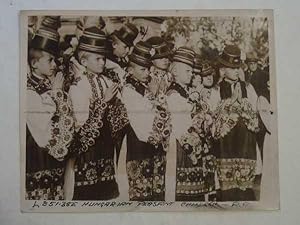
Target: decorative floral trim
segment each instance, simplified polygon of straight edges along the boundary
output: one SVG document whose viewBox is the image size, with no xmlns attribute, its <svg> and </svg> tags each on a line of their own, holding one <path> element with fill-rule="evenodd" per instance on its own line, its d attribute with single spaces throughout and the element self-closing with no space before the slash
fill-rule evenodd
<svg viewBox="0 0 300 225">
<path fill-rule="evenodd" d="M 63 183 L 64 169 L 62 168 L 55 168 L 57 169 L 48 170 L 44 170 L 33 173 L 26 173 L 26 192 L 25 199 L 28 200 L 63 200 L 64 196 L 63 189 Z"/>
<path fill-rule="evenodd" d="M 226 190 L 236 188 L 238 188 L 242 190 L 246 190 L 248 188 L 252 188 L 253 186 L 255 176 L 256 160 L 246 159 L 241 158 L 237 158 L 235 159 L 217 159 L 217 163 L 218 167 L 217 172 L 220 183 L 221 190 Z"/>
<path fill-rule="evenodd" d="M 257 112 L 253 110 L 252 106 L 246 98 L 243 98 L 241 104 L 242 112 L 240 116 L 242 117 L 247 127 L 250 131 L 257 132 L 259 131 L 258 118 L 258 114 Z"/>
<path fill-rule="evenodd" d="M 103 73 L 103 75 L 110 79 L 111 80 L 115 83 L 117 83 L 119 86 L 121 83 L 121 81 L 118 75 L 113 69 L 108 69 L 106 67 Z"/>
<path fill-rule="evenodd" d="M 119 98 L 116 98 L 116 101 L 115 101 L 111 104 L 108 105 L 108 110 L 109 108 L 107 115 L 107 119 L 109 122 L 110 129 L 112 133 L 112 137 L 114 138 L 118 132 L 119 131 L 121 130 L 129 124 L 129 120 L 128 116 L 127 111 L 124 104 L 123 104 Z"/>
<path fill-rule="evenodd" d="M 212 125 L 211 121 L 212 119 L 209 113 L 200 113 L 200 112 L 196 114 L 195 113 L 192 121 L 192 125 L 184 135 L 183 134 L 179 140 L 179 142 L 183 149 L 192 161 L 193 165 L 197 165 L 199 160 L 202 160 L 202 157 L 210 152 L 212 140 L 211 134 L 210 130 Z"/>
<path fill-rule="evenodd" d="M 105 112 L 107 107 L 107 103 L 103 99 L 103 91 L 101 86 L 99 86 L 101 92 L 101 96 L 98 95 L 95 82 L 93 80 L 93 74 L 87 74 L 87 77 L 92 89 L 93 98 L 90 102 L 89 109 L 89 116 L 85 123 L 81 126 L 79 130 L 74 136 L 73 141 L 70 148 L 72 152 L 77 154 L 81 154 L 88 151 L 89 147 L 93 146 L 95 144 L 95 140 L 100 136 L 100 131 L 103 126 L 102 118 L 103 118 Z"/>
<path fill-rule="evenodd" d="M 84 124 L 74 136 L 73 141 L 70 148 L 73 152 L 77 154 L 81 154 L 88 151 L 89 147 L 93 146 L 95 144 L 95 140 L 100 136 L 100 131 L 103 126 L 103 124 L 102 119 L 104 114 L 107 107 L 107 104 L 99 99 L 95 100 L 97 101 L 91 102 L 90 101 L 89 113 L 89 117 Z"/>
<path fill-rule="evenodd" d="M 31 90 L 35 90 L 39 94 L 46 94 L 51 97 L 51 99 L 55 102 L 56 106 L 56 112 L 55 112 L 51 122 L 52 123 L 51 132 L 51 138 L 45 148 L 50 155 L 61 162 L 68 153 L 68 148 L 71 142 L 73 136 L 74 130 L 74 122 L 73 115 L 71 109 L 71 103 L 68 95 L 59 89 L 53 91 L 50 81 L 47 79 L 39 79 L 34 76 L 28 76 L 27 88 Z"/>
<path fill-rule="evenodd" d="M 30 74 L 27 74 L 27 89 L 35 91 L 40 95 L 52 89 L 52 87 L 51 83 L 49 79 L 40 79 Z"/>
<path fill-rule="evenodd" d="M 191 195 L 195 195 L 204 194 L 211 191 L 215 190 L 214 172 L 209 174 L 206 172 L 204 172 L 203 167 L 192 167 L 190 168 L 177 168 L 176 181 L 176 193 L 178 194 Z"/>
<path fill-rule="evenodd" d="M 171 122 L 171 114 L 165 109 L 161 107 L 157 106 L 155 109 L 155 116 L 153 124 L 152 131 L 149 137 L 148 138 L 148 143 L 149 143 L 157 147 L 158 147 L 159 144 L 162 144 L 165 151 L 167 151 L 169 144 L 170 135 L 172 127 Z"/>
<path fill-rule="evenodd" d="M 77 163 L 75 165 L 75 186 L 79 186 L 92 185 L 96 183 L 106 181 L 110 181 L 115 179 L 115 176 L 114 163 L 112 159 L 98 159 L 100 160 L 86 162 L 82 165 Z"/>
<path fill-rule="evenodd" d="M 48 153 L 55 158 L 61 162 L 68 153 L 68 148 L 71 142 L 74 132 L 74 120 L 73 115 L 71 109 L 71 104 L 70 100 L 67 95 L 61 90 L 56 90 L 51 92 L 51 96 L 53 100 L 56 104 L 56 112 L 52 119 L 51 138 L 48 143 L 46 147 L 48 149 Z"/>
<path fill-rule="evenodd" d="M 166 160 L 165 156 L 155 156 L 154 158 L 150 159 L 136 160 L 128 161 L 126 165 L 128 177 L 129 185 L 129 198 L 132 200 L 146 199 L 150 199 L 155 195 L 164 195 L 165 191 L 165 174 Z"/>
<path fill-rule="evenodd" d="M 214 120 L 213 135 L 216 140 L 227 135 L 236 125 L 239 119 L 242 118 L 246 125 L 248 130 L 255 132 L 258 132 L 259 129 L 257 112 L 253 110 L 251 105 L 245 97 L 240 104 L 236 103 L 232 103 L 231 99 L 222 100 L 220 104 L 217 108 L 214 115 Z"/>
</svg>

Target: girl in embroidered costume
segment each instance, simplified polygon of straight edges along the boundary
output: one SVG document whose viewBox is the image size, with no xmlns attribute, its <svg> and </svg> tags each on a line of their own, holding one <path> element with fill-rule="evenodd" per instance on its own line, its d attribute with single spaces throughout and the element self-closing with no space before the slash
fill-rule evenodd
<svg viewBox="0 0 300 225">
<path fill-rule="evenodd" d="M 79 61 L 86 69 L 85 73 L 80 75 L 78 81 L 71 86 L 69 91 L 72 101 L 76 123 L 76 133 L 74 139 L 70 148 L 75 157 L 74 167 L 75 173 L 75 183 L 73 200 L 106 200 L 115 198 L 119 195 L 118 186 L 115 179 L 114 144 L 109 121 L 107 115 L 110 103 L 118 93 L 118 85 L 113 83 L 112 81 L 103 75 L 106 58 L 107 46 L 107 41 L 104 33 L 96 27 L 86 28 L 80 39 L 77 51 Z"/>
<path fill-rule="evenodd" d="M 63 92 L 63 75 L 56 73 L 57 67 L 55 61 L 58 51 L 58 46 L 59 36 L 57 32 L 59 17 L 45 17 L 40 28 L 29 45 L 28 53 L 28 62 L 30 70 L 27 79 L 27 103 L 26 134 L 26 199 L 31 200 L 64 200 L 63 188 L 64 182 L 64 172 L 66 164 L 64 160 L 68 153 L 68 148 L 72 139 L 74 128 L 74 123 L 71 110 L 71 104 L 67 94 Z"/>
<path fill-rule="evenodd" d="M 152 79 L 156 79 L 159 84 L 159 92 L 165 94 L 167 89 L 171 83 L 172 81 L 172 76 L 168 70 L 169 68 L 170 62 L 171 50 L 168 44 L 163 38 L 156 36 L 149 38 L 147 41 L 152 47 L 150 51 L 153 66 L 151 68 L 151 73 L 150 75 Z"/>
<path fill-rule="evenodd" d="M 206 193 L 211 192 L 214 188 L 214 183 L 212 178 L 212 183 L 205 182 L 205 177 L 210 173 L 214 174 L 214 166 L 213 157 L 207 154 L 210 147 L 205 141 L 207 135 L 204 128 L 211 126 L 211 121 L 206 121 L 205 113 L 201 108 L 196 100 L 190 92 L 190 86 L 193 73 L 193 69 L 195 54 L 193 50 L 185 47 L 180 47 L 174 54 L 170 70 L 175 80 L 170 86 L 167 93 L 167 101 L 169 109 L 171 113 L 171 121 L 173 129 L 172 140 L 176 141 L 176 156 L 177 160 L 176 165 L 176 192 L 175 201 L 204 201 Z"/>
<path fill-rule="evenodd" d="M 150 52 L 151 46 L 145 42 L 138 42 L 129 58 L 130 60 L 129 71 L 123 91 L 123 100 L 127 109 L 130 123 L 130 128 L 127 134 L 127 153 L 126 164 L 129 186 L 129 199 L 139 201 L 163 201 L 165 197 L 165 167 L 166 163 L 165 156 L 165 152 L 168 147 L 170 131 L 170 116 L 166 108 L 164 98 L 155 97 L 158 91 L 158 84 L 153 81 L 149 83 L 149 69 L 151 65 Z"/>
<path fill-rule="evenodd" d="M 227 45 L 219 59 L 220 65 L 220 74 L 223 78 L 219 84 L 221 101 L 216 110 L 215 109 L 213 134 L 217 142 L 216 147 L 218 162 L 218 177 L 220 184 L 220 190 L 217 197 L 219 201 L 245 201 L 256 200 L 253 191 L 253 185 L 256 172 L 257 159 L 256 138 L 256 133 L 258 130 L 258 120 L 256 108 L 257 96 L 251 84 L 247 85 L 239 79 L 239 71 L 241 64 L 240 57 L 241 51 L 237 46 Z"/>
</svg>

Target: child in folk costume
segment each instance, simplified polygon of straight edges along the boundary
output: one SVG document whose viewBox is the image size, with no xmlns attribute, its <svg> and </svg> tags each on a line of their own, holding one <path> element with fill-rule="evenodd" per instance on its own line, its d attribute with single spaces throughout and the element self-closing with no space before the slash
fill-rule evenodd
<svg viewBox="0 0 300 225">
<path fill-rule="evenodd" d="M 191 78 L 192 80 L 195 54 L 193 50 L 185 47 L 181 47 L 174 53 L 170 71 L 174 77 L 174 81 L 170 86 L 167 92 L 167 99 L 168 107 L 171 113 L 172 133 L 172 141 L 176 142 L 176 194 L 175 201 L 201 201 L 205 200 L 205 194 L 213 189 L 214 184 L 205 183 L 204 178 L 207 171 L 203 169 L 208 169 L 209 161 L 214 159 L 207 157 L 208 162 L 204 162 L 204 158 L 202 158 L 202 154 L 208 150 L 208 146 L 203 142 L 204 132 L 203 126 L 207 126 L 211 124 L 211 122 L 205 120 L 205 114 L 202 113 L 197 103 L 191 95 L 190 91 Z M 202 166 L 207 163 L 207 167 Z"/>
<path fill-rule="evenodd" d="M 145 42 L 138 42 L 129 58 L 130 62 L 128 74 L 123 91 L 123 100 L 127 109 L 130 123 L 130 128 L 127 134 L 127 153 L 126 164 L 129 186 L 129 200 L 145 201 L 143 200 L 162 201 L 165 199 L 165 181 L 166 151 L 168 147 L 170 131 L 170 116 L 166 108 L 164 97 L 155 98 L 158 88 L 158 84 L 153 81 L 149 81 L 149 69 L 151 65 L 151 56 L 149 52 L 152 46 Z"/>
<path fill-rule="evenodd" d="M 162 31 L 161 27 L 164 22 L 166 18 L 164 17 L 153 17 L 148 16 L 144 17 L 133 17 L 132 22 L 139 30 L 139 34 L 135 42 L 136 43 L 139 41 L 145 41 L 154 36 L 161 36 L 162 32 Z"/>
<path fill-rule="evenodd" d="M 213 111 L 215 110 L 220 100 L 220 96 L 218 86 L 217 86 L 215 81 L 216 77 L 216 72 L 212 65 L 209 61 L 205 60 L 202 60 L 199 55 L 196 55 L 195 59 L 194 72 L 194 76 L 192 81 L 192 85 L 194 89 L 198 94 L 199 92 L 200 99 L 207 103 L 210 110 Z"/>
<path fill-rule="evenodd" d="M 236 46 L 232 45 L 227 45 L 219 58 L 220 68 L 220 73 L 223 78 L 219 84 L 221 101 L 215 111 L 214 122 L 214 137 L 217 141 L 218 177 L 220 184 L 220 191 L 218 196 L 218 200 L 223 201 L 240 201 L 255 200 L 253 188 L 258 156 L 256 146 L 256 133 L 258 130 L 258 118 L 256 108 L 257 96 L 251 84 L 247 85 L 239 79 L 239 72 L 241 65 L 240 57 L 241 53 L 240 49 Z"/>
<path fill-rule="evenodd" d="M 136 38 L 138 34 L 138 30 L 135 25 L 134 25 L 130 23 L 125 23 L 119 30 L 115 30 L 110 36 L 111 40 L 111 54 L 108 55 L 108 63 L 112 63 L 112 67 L 114 64 L 111 62 L 118 64 L 120 68 L 124 70 L 127 68 L 128 64 L 128 55 L 131 51 L 134 44 L 133 43 Z"/>
<path fill-rule="evenodd" d="M 30 71 L 27 77 L 27 86 L 26 97 L 27 101 L 26 134 L 26 199 L 31 200 L 60 200 L 64 199 L 63 187 L 64 183 L 65 158 L 68 153 L 68 148 L 70 144 L 74 130 L 74 122 L 71 110 L 71 103 L 66 93 L 63 92 L 63 75 L 57 73 L 57 66 L 55 61 L 58 51 L 59 36 L 54 26 L 41 26 L 30 43 L 28 51 L 28 60 Z"/>
<path fill-rule="evenodd" d="M 115 179 L 114 146 L 109 120 L 107 116 L 110 103 L 118 93 L 118 85 L 113 83 L 112 81 L 103 75 L 106 58 L 107 48 L 107 40 L 105 34 L 96 27 L 86 28 L 80 39 L 77 51 L 80 64 L 84 66 L 86 70 L 76 81 L 70 88 L 69 92 L 71 97 L 76 121 L 76 133 L 71 148 L 75 157 L 75 175 L 74 200 L 105 200 L 115 198 L 119 195 L 118 186 Z"/>
<path fill-rule="evenodd" d="M 172 75 L 168 71 L 170 63 L 170 58 L 172 53 L 170 48 L 167 43 L 163 38 L 156 36 L 148 39 L 147 42 L 153 47 L 150 51 L 153 66 L 151 68 L 151 78 L 153 79 L 157 79 L 158 82 L 160 87 L 159 90 L 161 93 L 165 93 L 167 89 L 171 83 L 172 79 Z"/>
<path fill-rule="evenodd" d="M 216 160 L 214 148 L 214 142 L 211 131 L 213 126 L 213 113 L 221 99 L 218 88 L 214 86 L 215 73 L 216 73 L 210 62 L 206 60 L 202 60 L 198 54 L 195 58 L 194 71 L 194 76 L 192 82 L 193 90 L 190 95 L 190 98 L 196 101 L 198 107 L 197 112 L 204 116 L 206 121 L 210 121 L 205 124 L 209 126 L 202 126 L 203 130 L 201 138 L 202 139 L 201 144 L 204 150 L 201 154 L 202 161 L 203 165 L 203 179 L 206 186 L 208 190 L 207 196 L 209 201 L 216 200 L 216 188 L 218 188 L 218 184 L 216 170 Z"/>
<path fill-rule="evenodd" d="M 132 49 L 134 41 L 138 34 L 138 30 L 132 23 L 127 23 L 118 30 L 116 30 L 110 35 L 111 41 L 111 45 L 108 54 L 104 75 L 115 83 L 119 85 L 120 92 L 125 82 L 126 71 L 128 64 L 128 54 Z M 116 147 L 117 161 L 118 162 L 122 144 L 123 140 L 128 128 L 129 123 L 127 117 L 127 113 L 123 103 L 121 102 L 120 98 L 115 98 L 111 105 L 109 110 L 108 117 L 110 121 L 112 133 Z"/>
</svg>

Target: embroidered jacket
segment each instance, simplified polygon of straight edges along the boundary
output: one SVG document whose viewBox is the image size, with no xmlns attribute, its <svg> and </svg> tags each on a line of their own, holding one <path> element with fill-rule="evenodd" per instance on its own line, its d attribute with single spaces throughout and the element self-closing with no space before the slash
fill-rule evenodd
<svg viewBox="0 0 300 225">
<path fill-rule="evenodd" d="M 167 100 L 171 115 L 171 120 L 173 128 L 173 133 L 177 142 L 177 153 L 176 192 L 177 200 L 188 200 L 192 199 L 196 196 L 202 195 L 213 190 L 214 187 L 215 157 L 210 154 L 211 143 L 207 140 L 211 137 L 210 130 L 211 123 L 208 123 L 207 119 L 212 117 L 209 113 L 207 104 L 199 99 L 199 93 L 195 93 L 174 82 L 170 86 L 167 95 Z"/>
<path fill-rule="evenodd" d="M 52 85 L 48 79 L 43 79 L 33 74 L 28 75 L 26 96 L 27 100 L 26 135 L 26 199 L 47 200 L 59 200 L 63 199 L 64 170 L 65 164 L 64 160 L 68 153 L 68 148 L 72 139 L 74 128 L 74 121 L 72 116 L 71 105 L 68 95 L 61 90 L 52 90 Z"/>
<path fill-rule="evenodd" d="M 255 175 L 257 171 L 258 159 L 259 154 L 257 150 L 256 141 L 256 133 L 259 129 L 258 124 L 258 114 L 256 108 L 257 96 L 254 89 L 251 84 L 246 85 L 245 82 L 239 81 L 231 84 L 224 79 L 220 84 L 220 93 L 221 101 L 215 111 L 214 118 L 213 136 L 219 144 L 217 161 L 218 165 L 218 178 L 220 182 L 220 186 L 221 190 L 225 190 L 236 189 L 245 190 L 248 188 L 253 188 Z M 240 83 L 241 91 L 241 97 L 239 100 L 233 99 L 234 88 Z"/>
<path fill-rule="evenodd" d="M 126 83 L 123 90 L 123 100 L 128 112 L 129 120 L 131 125 L 140 141 L 147 142 L 157 146 L 162 143 L 165 150 L 168 146 L 170 132 L 171 128 L 170 119 L 170 115 L 167 108 L 164 96 L 160 96 L 156 98 L 149 92 L 145 84 L 138 81 L 131 76 L 127 76 Z"/>
<path fill-rule="evenodd" d="M 114 198 L 119 194 L 117 185 L 115 180 L 114 147 L 108 116 L 110 104 L 104 101 L 104 94 L 106 89 L 112 85 L 112 81 L 103 75 L 98 75 L 90 73 L 83 73 L 77 83 L 70 87 L 70 95 L 72 99 L 73 106 L 76 123 L 76 133 L 74 139 L 70 148 L 74 156 L 76 156 L 75 167 L 75 181 L 74 198 L 77 199 L 102 200 Z M 85 190 L 80 188 L 82 186 L 91 187 Z M 100 190 L 96 193 L 93 188 Z"/>
</svg>

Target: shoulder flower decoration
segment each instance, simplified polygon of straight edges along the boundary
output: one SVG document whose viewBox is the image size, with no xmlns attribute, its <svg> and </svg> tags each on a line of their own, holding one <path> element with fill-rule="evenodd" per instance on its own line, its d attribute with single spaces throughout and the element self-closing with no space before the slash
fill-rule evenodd
<svg viewBox="0 0 300 225">
<path fill-rule="evenodd" d="M 153 48 L 151 48 L 150 52 L 149 52 L 152 58 L 155 54 L 155 49 Z"/>
</svg>

